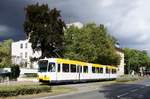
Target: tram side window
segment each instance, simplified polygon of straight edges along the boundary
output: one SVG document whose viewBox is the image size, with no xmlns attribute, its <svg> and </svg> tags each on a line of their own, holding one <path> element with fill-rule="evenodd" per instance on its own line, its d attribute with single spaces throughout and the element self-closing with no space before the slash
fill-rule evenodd
<svg viewBox="0 0 150 99">
<path fill-rule="evenodd" d="M 99 73 L 99 67 L 96 67 L 95 70 L 96 73 Z"/>
<path fill-rule="evenodd" d="M 58 67 L 57 72 L 60 72 L 60 64 L 58 64 Z"/>
<path fill-rule="evenodd" d="M 88 66 L 83 66 L 83 73 L 88 73 Z"/>
<path fill-rule="evenodd" d="M 116 74 L 116 69 L 112 69 L 112 74 Z"/>
<path fill-rule="evenodd" d="M 117 72 L 115 68 L 114 71 L 115 75 Z"/>
<path fill-rule="evenodd" d="M 114 69 L 114 73 L 117 73 L 117 71 L 118 70 Z"/>
<path fill-rule="evenodd" d="M 109 69 L 109 73 L 112 73 L 112 69 Z"/>
<path fill-rule="evenodd" d="M 82 73 L 82 66 L 80 66 L 80 73 Z"/>
<path fill-rule="evenodd" d="M 76 65 L 72 64 L 70 65 L 71 67 L 71 72 L 76 72 Z"/>
<path fill-rule="evenodd" d="M 106 66 L 106 73 L 110 73 L 110 68 L 109 70 Z"/>
<path fill-rule="evenodd" d="M 92 67 L 92 73 L 95 73 L 95 67 Z"/>
<path fill-rule="evenodd" d="M 56 69 L 55 64 L 55 63 L 50 62 L 48 67 L 48 71 L 51 72 L 55 72 Z"/>
<path fill-rule="evenodd" d="M 65 72 L 69 72 L 69 64 L 67 64 L 63 63 L 62 66 L 62 71 Z"/>
<path fill-rule="evenodd" d="M 100 68 L 99 71 L 101 73 L 103 73 L 103 68 Z"/>
<path fill-rule="evenodd" d="M 81 65 L 77 65 L 77 72 L 81 71 L 79 72 L 82 73 L 82 66 Z"/>
<path fill-rule="evenodd" d="M 79 70 L 79 65 L 77 65 L 77 70 L 76 70 L 78 74 Z"/>
</svg>

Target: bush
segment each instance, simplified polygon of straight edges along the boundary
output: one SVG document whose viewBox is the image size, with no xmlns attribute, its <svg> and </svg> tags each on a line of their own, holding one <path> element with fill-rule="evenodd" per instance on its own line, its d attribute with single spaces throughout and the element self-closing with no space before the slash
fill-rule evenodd
<svg viewBox="0 0 150 99">
<path fill-rule="evenodd" d="M 33 94 L 37 94 L 41 92 L 50 92 L 51 91 L 51 87 L 50 86 L 46 86 L 34 85 L 28 85 L 30 86 L 24 85 L 20 85 L 18 86 L 1 86 L 0 89 L 0 97 L 6 97 L 15 96 L 22 95 Z"/>
<path fill-rule="evenodd" d="M 24 73 L 25 77 L 37 77 L 38 76 L 37 73 Z"/>
<path fill-rule="evenodd" d="M 20 73 L 20 70 L 19 65 L 13 65 L 11 68 L 11 74 L 10 78 L 15 80 L 19 77 Z"/>
</svg>

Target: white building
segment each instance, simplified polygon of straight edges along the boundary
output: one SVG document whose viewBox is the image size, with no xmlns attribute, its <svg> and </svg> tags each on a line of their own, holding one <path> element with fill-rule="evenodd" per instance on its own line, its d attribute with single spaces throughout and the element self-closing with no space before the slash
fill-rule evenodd
<svg viewBox="0 0 150 99">
<path fill-rule="evenodd" d="M 117 47 L 116 46 L 116 51 L 117 53 L 120 57 L 120 64 L 118 66 L 118 70 L 117 74 L 120 75 L 124 75 L 124 64 L 125 66 L 124 59 L 124 52 L 121 48 Z"/>
<path fill-rule="evenodd" d="M 31 61 L 30 59 L 35 57 L 37 58 L 41 56 L 41 52 L 39 51 L 38 53 L 37 51 L 34 53 L 31 47 L 31 43 L 28 42 L 28 40 L 19 40 L 21 41 L 14 42 L 12 43 L 11 48 L 12 62 L 14 64 L 18 64 L 23 66 L 21 67 L 30 68 L 37 68 L 37 63 L 35 62 L 31 62 Z"/>
</svg>

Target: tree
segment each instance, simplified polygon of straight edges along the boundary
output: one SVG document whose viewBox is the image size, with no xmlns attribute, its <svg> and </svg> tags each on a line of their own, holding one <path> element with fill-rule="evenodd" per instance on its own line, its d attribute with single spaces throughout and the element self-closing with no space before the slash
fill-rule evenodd
<svg viewBox="0 0 150 99">
<path fill-rule="evenodd" d="M 115 65 L 119 64 L 119 57 L 116 52 L 115 49 L 115 41 L 112 36 L 108 34 L 107 29 L 101 24 L 100 26 L 96 26 L 96 24 L 92 23 L 90 24 L 84 25 L 83 28 L 79 28 L 72 26 L 70 28 L 66 29 L 65 34 L 65 58 L 74 59 L 88 62 L 97 63 L 108 65 Z"/>
<path fill-rule="evenodd" d="M 27 35 L 28 39 L 29 37 L 29 43 L 30 41 L 32 43 L 32 47 L 34 51 L 36 51 L 40 50 L 42 53 L 41 58 L 48 57 L 63 57 L 63 53 L 62 55 L 63 50 L 64 34 L 64 30 L 65 24 L 62 20 L 61 18 L 60 11 L 59 11 L 55 8 L 51 10 L 48 7 L 48 5 L 39 5 L 38 3 L 35 5 L 31 5 L 27 6 L 26 11 L 26 18 L 24 24 L 24 30 Z"/>
<path fill-rule="evenodd" d="M 125 54 L 125 62 L 126 64 L 125 69 L 125 73 L 129 73 L 134 70 L 136 73 L 139 73 L 141 67 L 147 67 L 149 65 L 150 61 L 150 59 L 148 55 L 145 51 L 142 51 L 134 49 L 125 48 L 124 50 Z"/>
<path fill-rule="evenodd" d="M 10 39 L 6 40 L 2 41 L 4 42 L 0 42 L 0 68 L 6 67 L 10 67 L 11 65 L 11 43 L 14 41 Z"/>
</svg>

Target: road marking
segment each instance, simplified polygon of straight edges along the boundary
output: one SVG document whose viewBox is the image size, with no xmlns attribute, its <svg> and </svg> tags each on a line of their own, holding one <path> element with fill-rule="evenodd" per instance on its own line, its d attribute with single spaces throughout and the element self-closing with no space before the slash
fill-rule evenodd
<svg viewBox="0 0 150 99">
<path fill-rule="evenodd" d="M 150 86 L 150 85 L 146 85 L 146 86 Z"/>
<path fill-rule="evenodd" d="M 132 90 L 130 91 L 132 92 L 134 92 L 140 89 L 134 89 Z"/>
<path fill-rule="evenodd" d="M 124 96 L 130 93 L 127 93 L 129 92 L 116 96 L 119 98 Z M 134 90 L 130 90 L 130 92 L 134 92 L 140 89 L 132 89 Z M 150 86 L 150 85 L 146 85 L 146 86 Z M 146 87 L 142 87 L 140 88 L 144 88 Z"/>
<path fill-rule="evenodd" d="M 130 94 L 128 92 L 117 96 L 119 98 L 128 94 Z"/>
<path fill-rule="evenodd" d="M 140 88 L 144 88 L 146 87 L 142 87 Z"/>
</svg>

